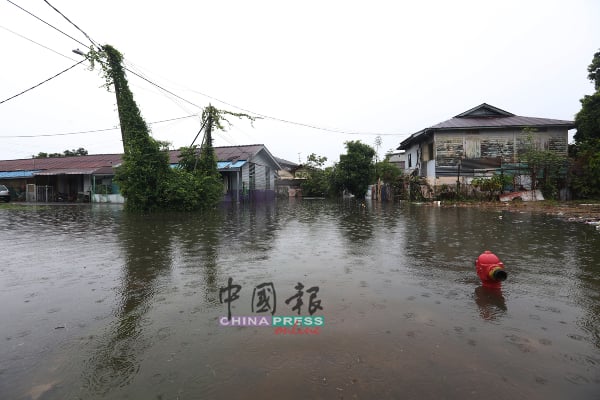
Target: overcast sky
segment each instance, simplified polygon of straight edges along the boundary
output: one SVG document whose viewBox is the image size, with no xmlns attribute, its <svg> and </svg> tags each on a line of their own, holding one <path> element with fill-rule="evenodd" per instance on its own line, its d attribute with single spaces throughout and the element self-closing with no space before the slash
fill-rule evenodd
<svg viewBox="0 0 600 400">
<path fill-rule="evenodd" d="M 586 69 L 600 45 L 600 2 L 593 0 L 545 1 L 301 1 L 187 1 L 47 0 L 99 44 L 111 44 L 125 55 L 126 66 L 191 103 L 174 97 L 129 73 L 130 86 L 147 123 L 195 115 L 207 104 L 240 113 L 237 107 L 271 117 L 253 123 L 232 119 L 232 128 L 215 136 L 215 146 L 264 143 L 274 156 L 297 162 L 311 153 L 327 156 L 330 161 L 338 161 L 346 140 L 359 140 L 373 146 L 378 133 L 382 139 L 379 155 L 396 148 L 405 137 L 485 102 L 518 115 L 572 120 L 580 108 L 580 99 L 593 91 Z M 104 90 L 100 74 L 80 65 L 45 84 L 0 105 L 0 159 L 28 158 L 40 152 L 57 152 L 82 147 L 92 154 L 123 152 L 120 130 L 64 135 L 70 133 L 115 128 L 119 122 L 114 94 Z M 71 50 L 89 45 L 88 39 L 42 0 L 10 0 L 74 38 L 69 38 L 5 0 L 0 0 L 0 41 L 1 45 L 0 102 L 42 81 L 82 60 Z M 153 137 L 171 142 L 174 148 L 190 144 L 200 127 L 199 116 L 151 125 Z M 283 120 L 349 133 L 337 133 L 278 121 Z"/>
</svg>

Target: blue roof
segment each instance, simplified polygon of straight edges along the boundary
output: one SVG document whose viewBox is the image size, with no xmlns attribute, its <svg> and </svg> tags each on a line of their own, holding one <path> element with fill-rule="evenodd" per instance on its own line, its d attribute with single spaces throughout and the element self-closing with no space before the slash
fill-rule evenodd
<svg viewBox="0 0 600 400">
<path fill-rule="evenodd" d="M 218 161 L 217 164 L 217 168 L 219 171 L 224 170 L 241 168 L 246 162 L 246 160 L 239 160 L 234 162 L 228 161 Z M 177 164 L 170 164 L 170 168 L 175 168 L 179 165 Z"/>
<path fill-rule="evenodd" d="M 36 172 L 39 172 L 39 170 L 24 170 L 20 171 L 0 171 L 0 179 L 5 179 L 24 178 L 28 178 L 33 177 Z"/>
<path fill-rule="evenodd" d="M 234 162 L 226 161 L 219 161 L 217 162 L 217 166 L 218 170 L 227 169 L 237 168 L 241 168 L 246 162 L 245 160 L 239 160 Z"/>
</svg>

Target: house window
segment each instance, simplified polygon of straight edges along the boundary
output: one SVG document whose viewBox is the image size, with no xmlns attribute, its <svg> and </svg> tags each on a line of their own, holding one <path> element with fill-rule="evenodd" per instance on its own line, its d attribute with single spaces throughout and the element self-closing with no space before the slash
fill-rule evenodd
<svg viewBox="0 0 600 400">
<path fill-rule="evenodd" d="M 428 160 L 433 160 L 434 158 L 434 143 L 432 142 L 428 144 Z"/>
<path fill-rule="evenodd" d="M 249 168 L 249 190 L 255 190 L 255 185 L 256 187 L 255 180 L 255 165 L 254 163 L 250 163 Z"/>
<path fill-rule="evenodd" d="M 408 168 L 411 168 L 412 166 L 412 155 L 410 152 L 408 155 Z"/>
<path fill-rule="evenodd" d="M 265 188 L 266 190 L 270 190 L 270 169 L 269 167 L 265 167 Z"/>
</svg>

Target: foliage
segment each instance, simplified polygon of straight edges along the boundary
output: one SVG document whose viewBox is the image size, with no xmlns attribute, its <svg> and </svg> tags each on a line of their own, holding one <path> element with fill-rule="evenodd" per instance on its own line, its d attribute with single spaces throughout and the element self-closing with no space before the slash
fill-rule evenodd
<svg viewBox="0 0 600 400">
<path fill-rule="evenodd" d="M 558 197 L 559 181 L 566 178 L 568 162 L 568 157 L 553 151 L 539 149 L 533 142 L 532 133 L 534 130 L 526 128 L 523 131 L 528 134 L 521 158 L 527 165 L 527 170 L 532 182 L 532 190 L 541 189 L 543 196 L 549 199 Z"/>
<path fill-rule="evenodd" d="M 96 184 L 94 188 L 94 193 L 99 194 L 112 194 L 112 187 L 111 185 L 101 184 Z"/>
<path fill-rule="evenodd" d="M 594 54 L 592 62 L 588 67 L 588 79 L 594 83 L 595 93 L 591 95 L 587 95 L 581 100 L 582 106 L 581 110 L 576 115 L 575 120 L 577 131 L 574 137 L 576 144 L 569 149 L 573 159 L 571 172 L 573 177 L 572 184 L 575 196 L 588 199 L 593 198 L 600 198 L 600 50 Z"/>
<path fill-rule="evenodd" d="M 327 160 L 327 157 L 321 156 L 317 156 L 314 152 L 307 157 L 307 160 L 304 166 L 304 171 L 303 175 L 305 179 L 301 186 L 303 196 L 312 197 L 326 197 L 330 192 L 330 176 L 332 168 L 322 168 Z"/>
<path fill-rule="evenodd" d="M 383 159 L 385 160 L 375 163 L 375 178 L 380 179 L 385 183 L 391 184 L 395 184 L 398 180 L 398 179 L 402 174 L 401 170 L 394 164 L 390 163 L 388 159 Z"/>
<path fill-rule="evenodd" d="M 223 186 L 220 180 L 213 176 L 199 176 L 186 170 L 177 168 L 172 170 L 169 179 L 165 180 L 165 184 L 161 199 L 161 207 L 183 211 L 191 211 L 205 208 L 216 205 L 222 197 L 222 190 Z"/>
<path fill-rule="evenodd" d="M 35 158 L 58 158 L 62 157 L 83 156 L 88 155 L 88 151 L 85 149 L 80 147 L 79 149 L 66 150 L 62 153 L 53 153 L 39 152 L 38 155 L 32 157 Z"/>
<path fill-rule="evenodd" d="M 593 82 L 594 82 L 596 91 L 600 91 L 600 50 L 594 54 L 592 62 L 588 67 L 588 79 Z"/>
<path fill-rule="evenodd" d="M 590 199 L 596 199 L 600 198 L 600 139 L 593 139 L 577 145 L 576 157 L 571 170 L 572 178 L 572 186 L 574 191 L 574 195 L 579 198 Z"/>
<path fill-rule="evenodd" d="M 412 201 L 422 201 L 426 199 L 424 191 L 428 192 L 432 191 L 426 179 L 415 174 L 406 174 L 402 176 L 405 183 L 404 183 L 408 190 L 406 194 L 408 196 L 407 200 Z"/>
<path fill-rule="evenodd" d="M 492 200 L 496 198 L 502 191 L 504 187 L 512 182 L 512 176 L 506 175 L 494 175 L 491 177 L 479 177 L 475 178 L 471 181 L 471 185 L 481 191 L 486 193 L 488 200 Z"/>
<path fill-rule="evenodd" d="M 437 198 L 441 200 L 455 200 L 457 197 L 456 193 L 450 186 L 446 184 L 442 184 L 437 194 Z"/>
<path fill-rule="evenodd" d="M 373 182 L 375 175 L 375 167 L 373 163 L 373 158 L 375 154 L 375 150 L 370 146 L 357 141 L 345 141 L 347 153 L 340 155 L 340 160 L 336 167 L 333 181 L 336 188 L 342 188 L 346 189 L 358 199 L 364 199 L 369 184 Z"/>
<path fill-rule="evenodd" d="M 205 136 L 200 151 L 200 157 L 198 161 L 198 176 L 207 176 L 218 177 L 219 175 L 217 167 L 217 158 L 213 147 L 212 132 L 213 127 L 224 130 L 224 128 L 221 124 L 222 117 L 220 111 L 210 105 L 204 109 L 202 116 L 202 125 L 205 126 Z"/>
<path fill-rule="evenodd" d="M 212 120 L 211 129 L 225 131 L 232 125 L 228 118 L 230 116 L 235 117 L 239 119 L 244 118 L 249 120 L 252 124 L 258 119 L 262 118 L 253 116 L 243 113 L 236 113 L 225 110 L 218 109 L 210 105 L 204 109 L 202 115 L 202 120 L 203 124 L 207 121 Z"/>
<path fill-rule="evenodd" d="M 199 150 L 197 145 L 196 145 L 179 148 L 179 157 L 177 169 L 181 169 L 186 171 L 192 173 L 197 169 L 197 165 L 199 158 Z"/>
<path fill-rule="evenodd" d="M 172 171 L 170 170 L 168 160 L 168 153 L 161 150 L 161 144 L 150 136 L 148 127 L 142 116 L 128 84 L 122 63 L 123 57 L 118 51 L 109 45 L 104 45 L 102 52 L 106 59 L 102 64 L 107 84 L 110 83 L 114 86 L 118 110 L 124 149 L 123 164 L 116 169 L 115 181 L 120 185 L 122 194 L 126 199 L 126 206 L 127 210 L 144 211 L 151 211 L 158 208 L 163 204 L 162 193 L 164 193 L 165 182 Z"/>
<path fill-rule="evenodd" d="M 170 169 L 168 157 L 168 143 L 153 139 L 129 88 L 124 69 L 122 55 L 111 46 L 105 44 L 99 52 L 92 47 L 87 55 L 92 68 L 97 64 L 101 65 L 108 90 L 112 84 L 116 96 L 124 149 L 123 164 L 116 169 L 115 181 L 120 185 L 122 194 L 126 199 L 126 209 L 134 211 L 149 211 L 160 209 L 192 210 L 206 208 L 216 205 L 222 195 L 222 185 L 217 168 L 210 132 L 213 128 L 224 129 L 223 122 L 230 123 L 222 115 L 232 115 L 238 117 L 246 115 L 218 110 L 211 106 L 204 109 L 202 120 L 208 134 L 198 157 L 195 147 L 183 151 L 183 161 L 180 169 Z"/>
<path fill-rule="evenodd" d="M 322 169 L 324 165 L 327 160 L 327 157 L 323 156 L 318 156 L 314 153 L 312 153 L 307 157 L 307 161 L 305 165 L 305 166 L 310 169 Z"/>
<path fill-rule="evenodd" d="M 584 98 L 580 100 L 582 107 L 575 117 L 575 122 L 577 129 L 577 131 L 574 136 L 576 143 L 581 143 L 591 139 L 596 139 L 600 138 L 600 91 L 593 94 L 584 96 Z"/>
</svg>

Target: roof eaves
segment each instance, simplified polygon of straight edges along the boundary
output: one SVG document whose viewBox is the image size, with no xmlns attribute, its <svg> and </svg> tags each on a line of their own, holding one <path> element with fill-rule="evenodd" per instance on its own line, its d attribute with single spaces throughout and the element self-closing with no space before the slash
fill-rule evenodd
<svg viewBox="0 0 600 400">
<path fill-rule="evenodd" d="M 399 147 L 397 147 L 397 150 L 402 150 L 406 149 L 407 146 L 418 138 L 429 133 L 430 132 L 431 132 L 436 128 L 426 128 L 422 130 L 414 133 L 400 143 Z"/>
<path fill-rule="evenodd" d="M 282 169 L 276 158 L 270 153 L 264 144 L 260 145 L 257 146 L 261 146 L 253 155 L 252 153 L 251 159 L 257 155 L 259 153 L 264 150 L 271 159 L 277 168 L 275 169 L 279 170 Z"/>
<path fill-rule="evenodd" d="M 441 131 L 453 131 L 460 130 L 458 131 L 473 130 L 493 130 L 498 129 L 517 128 L 521 128 L 552 127 L 560 127 L 570 129 L 574 129 L 576 126 L 574 122 L 566 121 L 565 122 L 547 123 L 522 123 L 516 124 L 494 125 L 482 125 L 462 126 L 440 127 L 433 128 L 429 128 L 430 130 Z"/>
</svg>

